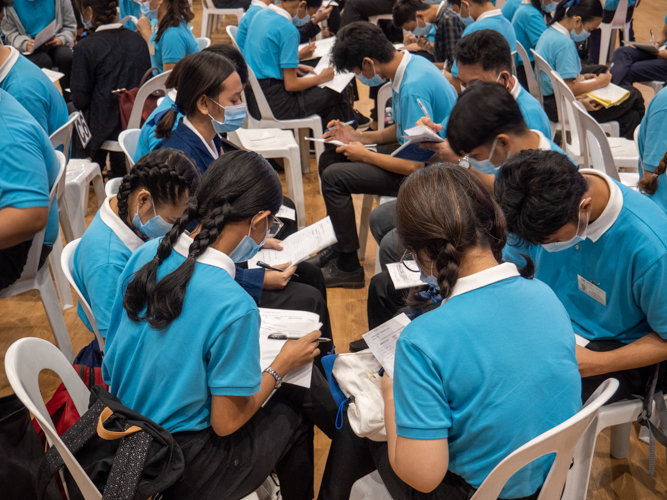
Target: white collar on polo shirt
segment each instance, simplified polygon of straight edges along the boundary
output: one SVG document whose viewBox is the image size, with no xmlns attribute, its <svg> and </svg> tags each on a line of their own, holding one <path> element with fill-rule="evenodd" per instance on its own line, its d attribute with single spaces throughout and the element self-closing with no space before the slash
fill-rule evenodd
<svg viewBox="0 0 667 500">
<path fill-rule="evenodd" d="M 213 248 L 209 247 L 196 259 L 198 263 L 200 263 L 220 268 L 228 272 L 228 273 L 234 280 L 235 276 L 236 267 L 231 258 L 222 252 Z M 194 240 L 188 234 L 182 233 L 173 248 L 174 251 L 187 258 L 189 254 L 189 249 Z"/>
<path fill-rule="evenodd" d="M 18 50 L 11 46 L 6 46 L 11 50 L 10 54 L 7 59 L 0 67 L 0 83 L 4 80 L 15 64 L 18 60 L 19 54 Z"/>
<path fill-rule="evenodd" d="M 595 242 L 614 224 L 618 217 L 623 206 L 623 196 L 619 187 L 610 177 L 603 173 L 592 169 L 586 169 L 584 173 L 588 176 L 593 175 L 600 177 L 607 183 L 610 191 L 609 201 L 603 211 L 597 219 L 588 225 L 587 238 Z"/>
<path fill-rule="evenodd" d="M 144 241 L 121 220 L 119 216 L 114 213 L 110 206 L 110 199 L 113 197 L 109 197 L 105 199 L 100 210 L 100 216 L 102 221 L 110 228 L 129 250 L 134 251 L 144 244 Z"/>
<path fill-rule="evenodd" d="M 284 17 L 291 22 L 292 22 L 292 18 L 288 12 L 284 9 L 279 7 L 274 4 L 270 4 L 267 8 L 272 11 Z"/>
<path fill-rule="evenodd" d="M 512 75 L 511 76 L 512 80 L 513 78 L 513 87 L 511 91 L 510 92 L 516 102 L 517 98 L 518 99 L 521 92 L 521 86 L 517 78 Z"/>
<path fill-rule="evenodd" d="M 571 38 L 570 32 L 562 25 L 558 22 L 555 22 L 551 27 L 555 29 L 557 31 L 565 35 L 569 38 Z"/>
<path fill-rule="evenodd" d="M 257 6 L 263 9 L 269 8 L 268 7 L 268 5 L 261 0 L 252 0 L 251 3 L 251 5 Z"/>
<path fill-rule="evenodd" d="M 503 12 L 499 9 L 495 9 L 490 11 L 485 12 L 479 16 L 476 20 L 476 22 L 484 19 L 497 16 L 501 16 Z"/>
<path fill-rule="evenodd" d="M 533 129 L 530 130 L 535 133 L 539 135 L 540 141 L 538 147 L 539 150 L 546 151 L 551 151 L 551 142 L 541 131 Z"/>
<path fill-rule="evenodd" d="M 448 300 L 452 298 L 497 282 L 509 278 L 520 276 L 516 265 L 512 263 L 503 263 L 480 272 L 458 279 L 452 290 L 452 293 Z M 443 305 L 447 302 L 446 300 Z"/>
<path fill-rule="evenodd" d="M 447 8 L 447 0 L 443 0 L 439 5 L 436 14 L 436 18 L 441 12 L 441 11 Z"/>
<path fill-rule="evenodd" d="M 112 24 L 107 24 L 97 27 L 95 31 L 97 32 L 107 30 L 119 29 L 119 28 L 123 27 L 123 24 L 119 23 L 110 23 Z"/>
<path fill-rule="evenodd" d="M 398 67 L 394 78 L 392 82 L 392 89 L 397 93 L 399 93 L 400 87 L 406 68 L 408 64 L 411 59 L 411 54 L 407 51 L 400 51 L 403 53 L 403 57 Z"/>
</svg>

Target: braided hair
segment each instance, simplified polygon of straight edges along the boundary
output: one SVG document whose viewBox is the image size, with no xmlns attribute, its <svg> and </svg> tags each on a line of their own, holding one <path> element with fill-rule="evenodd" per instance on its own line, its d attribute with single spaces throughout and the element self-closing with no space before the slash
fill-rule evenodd
<svg viewBox="0 0 667 500">
<path fill-rule="evenodd" d="M 450 296 L 459 276 L 459 269 L 464 252 L 472 247 L 490 248 L 497 262 L 502 263 L 502 250 L 507 240 L 504 214 L 489 193 L 473 173 L 452 163 L 431 166 L 417 171 L 406 179 L 399 190 L 395 215 L 396 226 L 401 239 L 410 251 L 424 255 L 433 261 L 433 270 L 438 282 L 440 294 L 444 300 Z M 417 305 L 418 294 L 411 294 L 412 305 Z M 525 275 L 532 274 L 530 267 Z"/>
<path fill-rule="evenodd" d="M 652 174 L 651 178 L 644 178 L 640 180 L 638 186 L 641 192 L 651 195 L 655 194 L 658 188 L 659 179 L 662 174 L 664 174 L 667 169 L 667 152 L 664 156 L 660 161 L 654 172 Z"/>
<path fill-rule="evenodd" d="M 577 16 L 581 17 L 583 23 L 587 22 L 597 17 L 603 18 L 603 8 L 600 0 L 561 0 L 548 24 L 550 26 L 566 17 L 571 18 Z"/>
<path fill-rule="evenodd" d="M 89 31 L 93 31 L 98 27 L 105 24 L 109 24 L 115 21 L 117 17 L 118 0 L 76 0 L 76 7 L 82 18 L 84 10 L 90 7 L 93 11 L 92 25 Z"/>
<path fill-rule="evenodd" d="M 132 322 L 147 321 L 154 329 L 164 329 L 181 315 L 187 286 L 194 272 L 197 259 L 217 240 L 228 223 L 248 220 L 260 212 L 268 210 L 275 215 L 282 204 L 282 187 L 276 172 L 265 159 L 256 153 L 248 151 L 233 151 L 223 155 L 212 163 L 203 176 L 195 195 L 190 198 L 185 212 L 159 244 L 155 257 L 136 273 L 125 291 L 123 306 Z M 187 259 L 177 269 L 157 281 L 157 268 L 171 255 L 174 245 L 192 221 L 199 221 L 200 229 L 189 249 Z"/>
<path fill-rule="evenodd" d="M 150 193 L 156 207 L 166 203 L 177 204 L 183 194 L 187 192 L 192 193 L 197 187 L 201 174 L 198 168 L 190 158 L 182 152 L 174 149 L 165 148 L 153 151 L 142 157 L 122 180 L 117 195 L 118 214 L 122 221 L 136 233 L 136 229 L 132 224 L 128 207 L 130 194 L 141 187 L 145 189 Z"/>
</svg>

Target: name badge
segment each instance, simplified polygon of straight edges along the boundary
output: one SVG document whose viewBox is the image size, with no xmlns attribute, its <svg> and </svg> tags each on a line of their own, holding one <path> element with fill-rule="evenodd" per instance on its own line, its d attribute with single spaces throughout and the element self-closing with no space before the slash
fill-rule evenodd
<svg viewBox="0 0 667 500">
<path fill-rule="evenodd" d="M 586 294 L 604 306 L 606 306 L 606 292 L 597 286 L 583 278 L 582 276 L 578 275 L 578 289 Z"/>
<path fill-rule="evenodd" d="M 155 54 L 155 47 L 152 43 L 148 45 L 149 50 L 149 54 L 154 56 Z"/>
</svg>

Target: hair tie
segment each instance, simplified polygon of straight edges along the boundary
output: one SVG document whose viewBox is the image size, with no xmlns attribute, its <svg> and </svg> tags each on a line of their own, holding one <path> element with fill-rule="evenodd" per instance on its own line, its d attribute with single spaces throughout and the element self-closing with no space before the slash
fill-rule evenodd
<svg viewBox="0 0 667 500">
<path fill-rule="evenodd" d="M 180 111 L 180 108 L 174 103 L 173 103 L 170 108 L 171 110 L 172 111 L 177 114 L 181 113 L 182 114 Z"/>
<path fill-rule="evenodd" d="M 654 178 L 658 178 L 659 176 L 659 174 L 653 173 L 652 176 Z"/>
</svg>

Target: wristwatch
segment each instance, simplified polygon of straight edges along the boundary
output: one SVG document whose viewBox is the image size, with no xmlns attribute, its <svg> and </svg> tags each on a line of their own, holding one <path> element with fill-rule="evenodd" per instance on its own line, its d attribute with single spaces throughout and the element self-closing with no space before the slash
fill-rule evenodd
<svg viewBox="0 0 667 500">
<path fill-rule="evenodd" d="M 459 159 L 458 165 L 463 168 L 467 169 L 471 168 L 470 167 L 469 155 L 468 157 L 467 155 Z"/>
<path fill-rule="evenodd" d="M 276 381 L 274 389 L 278 389 L 282 386 L 283 381 L 282 377 L 273 369 L 270 367 L 268 367 L 262 371 L 265 372 L 269 374 L 274 377 Z"/>
</svg>

